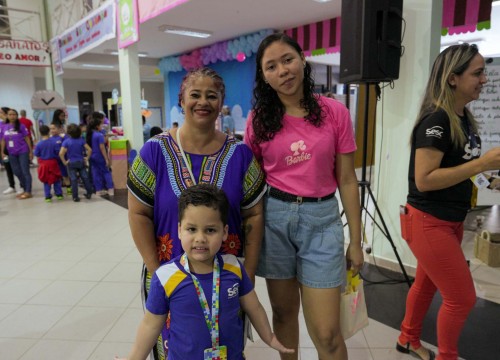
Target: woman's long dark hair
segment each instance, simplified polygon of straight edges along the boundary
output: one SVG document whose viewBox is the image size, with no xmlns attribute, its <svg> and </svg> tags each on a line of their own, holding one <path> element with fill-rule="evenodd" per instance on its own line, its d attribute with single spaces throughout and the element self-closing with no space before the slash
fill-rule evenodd
<svg viewBox="0 0 500 360">
<path fill-rule="evenodd" d="M 63 126 L 65 122 L 60 119 L 60 115 L 65 111 L 61 109 L 57 109 L 53 114 L 52 124 L 59 125 L 59 127 Z"/>
<path fill-rule="evenodd" d="M 87 126 L 86 138 L 86 142 L 91 148 L 92 146 L 92 140 L 93 132 L 98 130 L 97 129 L 101 123 L 104 117 L 101 113 L 96 112 L 92 112 L 92 117 L 88 125 Z"/>
<path fill-rule="evenodd" d="M 20 126 L 21 124 L 19 120 L 19 115 L 17 111 L 17 110 L 11 108 L 7 110 L 10 111 L 12 111 L 16 113 L 16 119 L 13 125 L 16 132 L 19 132 L 20 130 Z M 10 124 L 10 119 L 9 122 Z"/>
<path fill-rule="evenodd" d="M 255 86 L 253 92 L 253 111 L 252 124 L 255 135 L 255 139 L 257 143 L 268 141 L 272 139 L 276 133 L 280 131 L 283 126 L 282 119 L 285 113 L 285 108 L 278 96 L 277 92 L 265 81 L 262 69 L 262 59 L 265 51 L 269 46 L 275 42 L 280 41 L 290 46 L 300 55 L 303 53 L 301 48 L 297 42 L 283 33 L 276 33 L 268 36 L 263 40 L 259 46 L 256 56 L 256 65 Z M 324 115 L 318 102 L 318 98 L 313 91 L 315 86 L 313 78 L 311 66 L 306 62 L 304 69 L 303 90 L 303 97 L 300 102 L 301 107 L 305 109 L 307 113 L 305 120 L 317 127 L 321 126 Z"/>
<path fill-rule="evenodd" d="M 8 107 L 1 107 L 2 110 L 5 115 L 5 123 L 9 123 L 8 116 L 7 117 L 8 113 L 8 111 L 11 109 Z"/>
</svg>

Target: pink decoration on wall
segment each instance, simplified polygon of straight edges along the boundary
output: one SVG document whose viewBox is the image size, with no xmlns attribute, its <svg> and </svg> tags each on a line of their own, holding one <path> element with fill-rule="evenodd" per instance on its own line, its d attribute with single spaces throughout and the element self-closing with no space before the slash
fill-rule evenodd
<svg viewBox="0 0 500 360">
<path fill-rule="evenodd" d="M 285 33 L 296 41 L 301 47 L 305 55 L 309 56 L 313 55 L 315 51 L 320 51 L 317 53 L 326 53 L 339 52 L 340 48 L 340 27 L 341 21 L 340 16 L 336 18 L 329 19 L 285 30 Z"/>
<path fill-rule="evenodd" d="M 442 35 L 450 34 L 449 35 L 469 32 L 473 32 L 477 30 L 490 29 L 491 25 L 491 12 L 492 0 L 443 0 L 442 33 Z"/>
<path fill-rule="evenodd" d="M 240 51 L 240 52 L 237 53 L 236 57 L 237 61 L 241 62 L 245 61 L 246 57 L 245 53 Z"/>
</svg>

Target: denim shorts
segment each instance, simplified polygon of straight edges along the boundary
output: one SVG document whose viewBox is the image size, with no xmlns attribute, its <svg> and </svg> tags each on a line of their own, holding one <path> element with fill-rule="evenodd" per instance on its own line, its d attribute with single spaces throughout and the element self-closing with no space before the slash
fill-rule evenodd
<svg viewBox="0 0 500 360">
<path fill-rule="evenodd" d="M 257 275 L 268 279 L 287 279 L 296 278 L 303 285 L 314 288 L 334 288 L 342 285 L 345 281 L 346 264 L 345 263 L 343 226 L 336 197 L 320 202 L 304 202 L 300 204 L 282 201 L 266 195 L 264 199 L 265 215 L 265 232 L 258 263 Z"/>
</svg>

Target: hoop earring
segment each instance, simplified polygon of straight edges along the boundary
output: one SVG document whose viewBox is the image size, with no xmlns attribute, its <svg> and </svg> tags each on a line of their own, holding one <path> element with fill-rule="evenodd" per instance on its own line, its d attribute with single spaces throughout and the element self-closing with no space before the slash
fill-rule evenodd
<svg viewBox="0 0 500 360">
<path fill-rule="evenodd" d="M 183 114 L 184 116 L 185 112 L 184 108 L 181 108 L 181 114 Z"/>
</svg>

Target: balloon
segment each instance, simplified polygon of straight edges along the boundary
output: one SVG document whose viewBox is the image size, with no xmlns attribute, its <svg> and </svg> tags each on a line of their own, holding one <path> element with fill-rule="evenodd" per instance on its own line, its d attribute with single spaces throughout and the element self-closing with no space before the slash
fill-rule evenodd
<svg viewBox="0 0 500 360">
<path fill-rule="evenodd" d="M 241 62 L 245 61 L 246 57 L 245 53 L 240 51 L 240 52 L 237 53 L 236 57 L 237 61 Z"/>
</svg>

